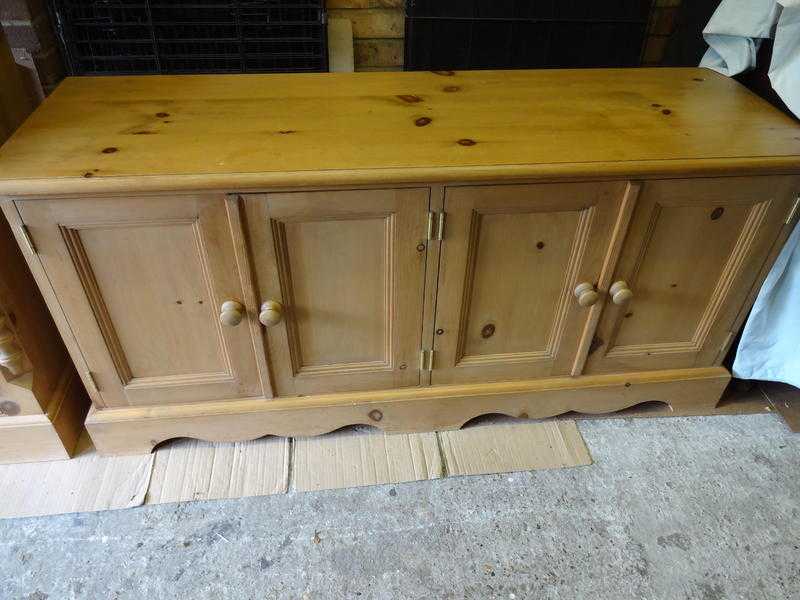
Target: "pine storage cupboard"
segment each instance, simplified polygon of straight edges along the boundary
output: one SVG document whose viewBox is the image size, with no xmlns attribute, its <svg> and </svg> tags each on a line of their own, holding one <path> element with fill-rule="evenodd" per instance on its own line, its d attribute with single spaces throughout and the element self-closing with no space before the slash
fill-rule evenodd
<svg viewBox="0 0 800 600">
<path fill-rule="evenodd" d="M 74 453 L 83 430 L 83 422 L 89 407 L 89 400 L 49 314 L 6 219 L 0 214 L 0 464 L 34 461 L 67 459 Z M 0 26 L 0 145 L 13 132 L 33 109 L 17 65 Z"/>
<path fill-rule="evenodd" d="M 214 440 L 241 440 L 267 435 L 316 435 L 351 424 L 370 424 L 391 432 L 452 428 L 486 412 L 534 418 L 570 411 L 607 412 L 649 401 L 709 408 L 717 403 L 731 375 L 720 364 L 782 242 L 795 222 L 800 188 L 800 126 L 732 81 L 700 68 L 634 70 L 467 72 L 91 78 L 67 80 L 0 151 L 0 192 L 6 214 L 94 402 L 86 424 L 100 452 L 144 453 L 166 439 L 183 436 Z"/>
<path fill-rule="evenodd" d="M 76 452 L 89 406 L 89 399 L 55 327 L 6 220 L 0 215 L 0 338 L 0 464 L 68 459 Z"/>
</svg>

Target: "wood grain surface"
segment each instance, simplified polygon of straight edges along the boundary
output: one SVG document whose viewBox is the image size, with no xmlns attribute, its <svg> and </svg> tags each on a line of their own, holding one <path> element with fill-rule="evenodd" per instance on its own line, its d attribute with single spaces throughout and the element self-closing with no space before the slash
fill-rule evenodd
<svg viewBox="0 0 800 600">
<path fill-rule="evenodd" d="M 0 151 L 0 194 L 29 195 L 194 189 L 238 189 L 277 186 L 466 181 L 549 176 L 573 177 L 682 173 L 797 172 L 800 168 L 800 126 L 732 80 L 705 69 L 629 69 L 247 75 L 100 77 L 67 79 Z"/>
</svg>

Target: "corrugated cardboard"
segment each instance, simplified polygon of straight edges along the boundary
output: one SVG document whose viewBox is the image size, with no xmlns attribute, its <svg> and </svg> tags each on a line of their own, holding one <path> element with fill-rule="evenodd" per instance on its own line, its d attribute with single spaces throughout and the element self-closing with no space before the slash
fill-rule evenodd
<svg viewBox="0 0 800 600">
<path fill-rule="evenodd" d="M 295 439 L 292 466 L 292 488 L 298 491 L 310 491 L 404 482 L 439 478 L 443 476 L 442 465 L 435 433 L 389 435 L 367 428 L 352 427 L 322 436 Z"/>
<path fill-rule="evenodd" d="M 146 497 L 147 504 L 244 497 L 285 493 L 287 489 L 290 444 L 287 438 L 266 437 L 258 440 L 234 443 L 213 443 L 183 439 L 174 441 L 156 451 L 152 475 Z"/>
<path fill-rule="evenodd" d="M 0 465 L 0 488 L 3 492 L 3 500 L 0 504 L 0 517 L 22 517 L 77 512 L 89 512 L 134 507 L 143 504 L 150 477 L 154 459 L 153 455 L 139 456 L 101 457 L 94 450 L 86 434 L 79 440 L 79 452 L 74 459 L 49 462 Z"/>
<path fill-rule="evenodd" d="M 389 435 L 366 427 L 351 427 L 324 436 L 292 439 L 269 437 L 247 442 L 215 444 L 191 440 L 177 440 L 159 447 L 154 454 L 143 456 L 99 457 L 87 436 L 82 439 L 80 454 L 74 460 L 0 466 L 0 487 L 4 492 L 0 517 L 17 517 L 128 508 L 146 504 L 232 498 L 285 493 L 290 487 L 298 492 L 435 479 L 451 475 L 464 475 L 583 465 L 592 462 L 573 420 L 540 422 L 481 422 L 458 432 Z"/>
<path fill-rule="evenodd" d="M 497 419 L 492 422 L 477 424 L 460 430 L 439 432 L 446 467 L 449 475 L 473 475 L 589 465 L 592 461 L 583 439 L 574 421 L 561 420 L 536 423 Z"/>
</svg>

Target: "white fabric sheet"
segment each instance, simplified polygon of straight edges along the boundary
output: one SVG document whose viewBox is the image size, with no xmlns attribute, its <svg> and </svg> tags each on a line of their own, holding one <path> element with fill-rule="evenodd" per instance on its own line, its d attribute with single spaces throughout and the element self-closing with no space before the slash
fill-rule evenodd
<svg viewBox="0 0 800 600">
<path fill-rule="evenodd" d="M 723 0 L 702 33 L 709 47 L 699 66 L 710 68 L 728 76 L 732 76 L 755 67 L 757 52 L 763 39 L 774 38 L 772 61 L 768 72 L 772 86 L 790 110 L 800 117 L 800 0 Z"/>
<path fill-rule="evenodd" d="M 743 379 L 754 379 L 787 383 L 800 388 L 800 304 L 797 300 L 800 295 L 800 225 L 797 224 L 762 286 L 744 329 L 733 366 L 733 375 Z"/>
</svg>

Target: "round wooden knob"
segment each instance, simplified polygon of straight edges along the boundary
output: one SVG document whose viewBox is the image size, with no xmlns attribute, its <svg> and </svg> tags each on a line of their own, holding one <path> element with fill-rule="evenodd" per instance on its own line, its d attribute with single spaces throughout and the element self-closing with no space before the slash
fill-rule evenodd
<svg viewBox="0 0 800 600">
<path fill-rule="evenodd" d="M 219 318 L 222 325 L 232 327 L 239 325 L 243 319 L 245 314 L 245 308 L 240 302 L 232 300 L 227 300 L 221 305 Z"/>
<path fill-rule="evenodd" d="M 625 281 L 621 280 L 612 284 L 609 293 L 614 304 L 621 305 L 630 301 L 633 297 L 633 292 L 629 289 L 628 285 Z"/>
<path fill-rule="evenodd" d="M 272 300 L 267 300 L 261 306 L 259 316 L 259 321 L 266 327 L 270 327 L 275 325 L 281 321 L 283 314 L 283 307 L 279 302 Z"/>
<path fill-rule="evenodd" d="M 599 300 L 599 294 L 595 289 L 593 284 L 588 282 L 584 282 L 575 287 L 574 294 L 577 299 L 580 306 L 585 307 L 594 305 Z"/>
</svg>

